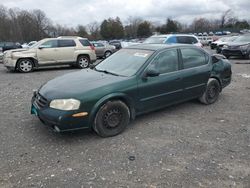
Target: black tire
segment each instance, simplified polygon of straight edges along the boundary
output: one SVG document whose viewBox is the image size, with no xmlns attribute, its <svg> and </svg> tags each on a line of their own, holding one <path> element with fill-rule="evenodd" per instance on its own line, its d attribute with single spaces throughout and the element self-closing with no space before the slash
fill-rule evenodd
<svg viewBox="0 0 250 188">
<path fill-rule="evenodd" d="M 250 59 L 250 51 L 249 53 L 245 55 L 245 59 Z"/>
<path fill-rule="evenodd" d="M 18 60 L 16 68 L 19 72 L 26 73 L 32 72 L 34 68 L 34 62 L 30 59 L 25 58 L 23 59 Z"/>
<path fill-rule="evenodd" d="M 104 54 L 104 58 L 110 57 L 109 56 L 113 53 L 111 51 L 106 51 Z"/>
<path fill-rule="evenodd" d="M 90 63 L 90 59 L 86 56 L 84 55 L 82 55 L 78 57 L 77 60 L 76 65 L 77 63 L 77 67 L 81 69 L 88 68 Z"/>
<path fill-rule="evenodd" d="M 216 79 L 212 78 L 210 78 L 207 84 L 206 90 L 205 91 L 201 97 L 199 98 L 200 102 L 209 105 L 207 104 L 211 104 L 215 102 L 216 102 L 219 96 L 219 94 L 221 90 L 220 84 L 219 83 Z"/>
<path fill-rule="evenodd" d="M 115 101 L 109 101 L 102 106 L 98 111 L 95 118 L 93 128 L 98 135 L 102 137 L 109 137 L 117 135 L 124 131 L 130 120 L 130 113 L 129 109 L 126 104 L 121 101 L 117 100 Z"/>
</svg>

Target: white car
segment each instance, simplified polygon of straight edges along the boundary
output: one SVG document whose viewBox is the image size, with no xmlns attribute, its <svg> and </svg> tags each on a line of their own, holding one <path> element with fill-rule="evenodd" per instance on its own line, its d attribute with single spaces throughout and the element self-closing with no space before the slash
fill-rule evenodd
<svg viewBox="0 0 250 188">
<path fill-rule="evenodd" d="M 161 43 L 170 44 L 176 43 L 185 44 L 192 44 L 199 47 L 203 47 L 203 46 L 197 37 L 193 35 L 185 34 L 167 34 L 165 35 L 154 35 L 146 39 L 143 43 L 152 44 L 163 44 Z"/>
</svg>

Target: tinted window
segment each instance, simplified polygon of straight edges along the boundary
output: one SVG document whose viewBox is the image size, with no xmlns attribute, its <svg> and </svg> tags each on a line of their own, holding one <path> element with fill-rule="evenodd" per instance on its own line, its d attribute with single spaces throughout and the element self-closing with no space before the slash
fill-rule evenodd
<svg viewBox="0 0 250 188">
<path fill-rule="evenodd" d="M 175 36 L 172 36 L 168 38 L 166 42 L 167 43 L 177 43 L 177 40 Z"/>
<path fill-rule="evenodd" d="M 75 40 L 59 40 L 59 47 L 72 47 L 76 46 L 75 42 L 73 41 Z"/>
<path fill-rule="evenodd" d="M 92 44 L 96 47 L 103 47 L 105 46 L 101 43 L 94 43 Z"/>
<path fill-rule="evenodd" d="M 85 46 L 92 46 L 90 42 L 88 40 L 84 39 L 81 39 L 79 40 L 82 45 Z"/>
<path fill-rule="evenodd" d="M 7 47 L 12 47 L 16 45 L 12 42 L 6 42 L 5 45 Z"/>
<path fill-rule="evenodd" d="M 43 46 L 45 48 L 54 48 L 58 47 L 58 41 L 56 40 L 50 40 L 45 42 L 40 46 Z"/>
<path fill-rule="evenodd" d="M 185 69 L 199 66 L 207 64 L 208 60 L 207 62 L 207 56 L 202 52 L 196 49 L 188 48 L 190 49 L 186 48 L 185 49 L 181 49 L 181 51 L 183 62 L 183 68 Z"/>
<path fill-rule="evenodd" d="M 160 74 L 172 72 L 178 70 L 178 57 L 177 50 L 168 50 L 163 52 L 162 52 L 159 54 L 157 56 L 153 61 L 151 65 L 149 66 L 152 66 L 157 70 L 161 73 Z"/>
<path fill-rule="evenodd" d="M 187 44 L 193 44 L 198 42 L 196 38 L 189 36 L 177 36 L 177 39 L 178 43 Z"/>
</svg>

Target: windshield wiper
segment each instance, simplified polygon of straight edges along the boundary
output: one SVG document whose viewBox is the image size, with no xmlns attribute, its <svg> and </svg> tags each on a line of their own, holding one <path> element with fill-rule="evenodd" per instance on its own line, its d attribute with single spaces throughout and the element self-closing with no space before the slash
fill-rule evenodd
<svg viewBox="0 0 250 188">
<path fill-rule="evenodd" d="M 116 76 L 122 76 L 120 75 L 106 70 L 102 70 L 94 68 L 95 71 L 102 72 L 106 74 L 110 74 Z"/>
</svg>

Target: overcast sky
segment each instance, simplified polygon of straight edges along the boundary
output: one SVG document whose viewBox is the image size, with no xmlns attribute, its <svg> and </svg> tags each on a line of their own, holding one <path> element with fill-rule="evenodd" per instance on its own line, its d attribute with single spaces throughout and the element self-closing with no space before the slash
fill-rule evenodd
<svg viewBox="0 0 250 188">
<path fill-rule="evenodd" d="M 50 1 L 42 0 L 1 0 L 0 3 L 1 4 L 8 8 L 18 8 L 27 10 L 36 9 L 40 9 L 45 12 L 48 17 L 55 23 L 58 23 L 69 27 L 79 25 L 77 24 L 85 25 L 95 21 L 100 22 L 107 18 L 119 16 L 124 24 L 129 16 L 136 17 L 140 17 L 143 19 L 155 22 L 163 23 L 168 17 L 188 24 L 192 22 L 194 18 L 204 17 L 209 19 L 214 18 L 219 18 L 223 12 L 229 9 L 233 9 L 234 15 L 241 19 L 245 19 L 250 20 L 250 0 L 48 0 Z"/>
</svg>

